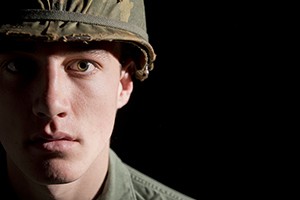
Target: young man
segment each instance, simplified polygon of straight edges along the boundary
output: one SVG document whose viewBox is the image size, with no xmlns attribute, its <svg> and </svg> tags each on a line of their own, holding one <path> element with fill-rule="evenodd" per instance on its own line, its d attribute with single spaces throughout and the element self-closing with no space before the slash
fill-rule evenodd
<svg viewBox="0 0 300 200">
<path fill-rule="evenodd" d="M 110 141 L 117 111 L 127 103 L 133 90 L 133 78 L 144 80 L 152 69 L 156 54 L 148 41 L 146 29 L 144 4 L 142 0 L 11 0 L 1 6 L 6 12 L 1 12 L 0 23 L 0 129 L 1 152 L 1 199 L 44 200 L 133 200 L 151 199 L 164 200 L 190 200 L 191 198 L 156 181 L 125 164 L 110 148 Z"/>
</svg>

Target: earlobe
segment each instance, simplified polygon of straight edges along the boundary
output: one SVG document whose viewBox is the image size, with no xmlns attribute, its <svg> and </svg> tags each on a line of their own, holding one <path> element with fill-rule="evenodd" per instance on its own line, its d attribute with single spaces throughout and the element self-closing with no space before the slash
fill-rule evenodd
<svg viewBox="0 0 300 200">
<path fill-rule="evenodd" d="M 122 68 L 121 73 L 119 86 L 118 99 L 118 108 L 120 108 L 127 104 L 128 100 L 129 101 L 131 94 L 133 90 L 133 83 L 131 75 L 131 70 L 134 64 L 133 60 L 129 63 L 127 63 L 127 66 Z"/>
</svg>

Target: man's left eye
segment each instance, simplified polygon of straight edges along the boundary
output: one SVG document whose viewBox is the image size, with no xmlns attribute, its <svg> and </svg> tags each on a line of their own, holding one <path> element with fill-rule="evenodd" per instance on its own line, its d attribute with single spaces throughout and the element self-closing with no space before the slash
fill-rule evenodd
<svg viewBox="0 0 300 200">
<path fill-rule="evenodd" d="M 94 64 L 89 61 L 86 61 L 85 60 L 77 62 L 70 66 L 70 69 L 75 71 L 82 72 L 90 72 L 94 70 L 96 68 Z"/>
</svg>

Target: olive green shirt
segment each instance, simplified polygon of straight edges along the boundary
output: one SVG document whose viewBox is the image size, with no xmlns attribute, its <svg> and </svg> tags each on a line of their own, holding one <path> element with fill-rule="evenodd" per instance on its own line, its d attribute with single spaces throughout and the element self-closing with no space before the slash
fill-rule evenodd
<svg viewBox="0 0 300 200">
<path fill-rule="evenodd" d="M 121 159 L 117 156 L 113 150 L 111 150 L 110 155 L 110 163 L 109 167 L 108 176 L 104 187 L 103 192 L 96 200 L 193 200 L 193 198 L 189 197 L 170 188 L 140 172 L 134 169 L 121 161 Z"/>
</svg>

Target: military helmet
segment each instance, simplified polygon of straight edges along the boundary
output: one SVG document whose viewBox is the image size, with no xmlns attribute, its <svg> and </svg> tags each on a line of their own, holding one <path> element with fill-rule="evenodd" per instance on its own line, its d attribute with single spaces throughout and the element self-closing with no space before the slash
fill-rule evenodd
<svg viewBox="0 0 300 200">
<path fill-rule="evenodd" d="M 115 41 L 128 42 L 134 45 L 141 53 L 141 58 L 137 64 L 135 74 L 138 79 L 143 80 L 148 77 L 148 73 L 153 69 L 153 63 L 156 57 L 153 47 L 149 42 L 146 26 L 146 19 L 144 5 L 144 0 L 10 0 L 1 6 L 0 11 L 0 41 L 18 40 L 25 41 L 29 40 L 46 41 L 62 41 L 66 42 L 73 41 L 82 41 L 86 43 L 93 41 Z"/>
</svg>

